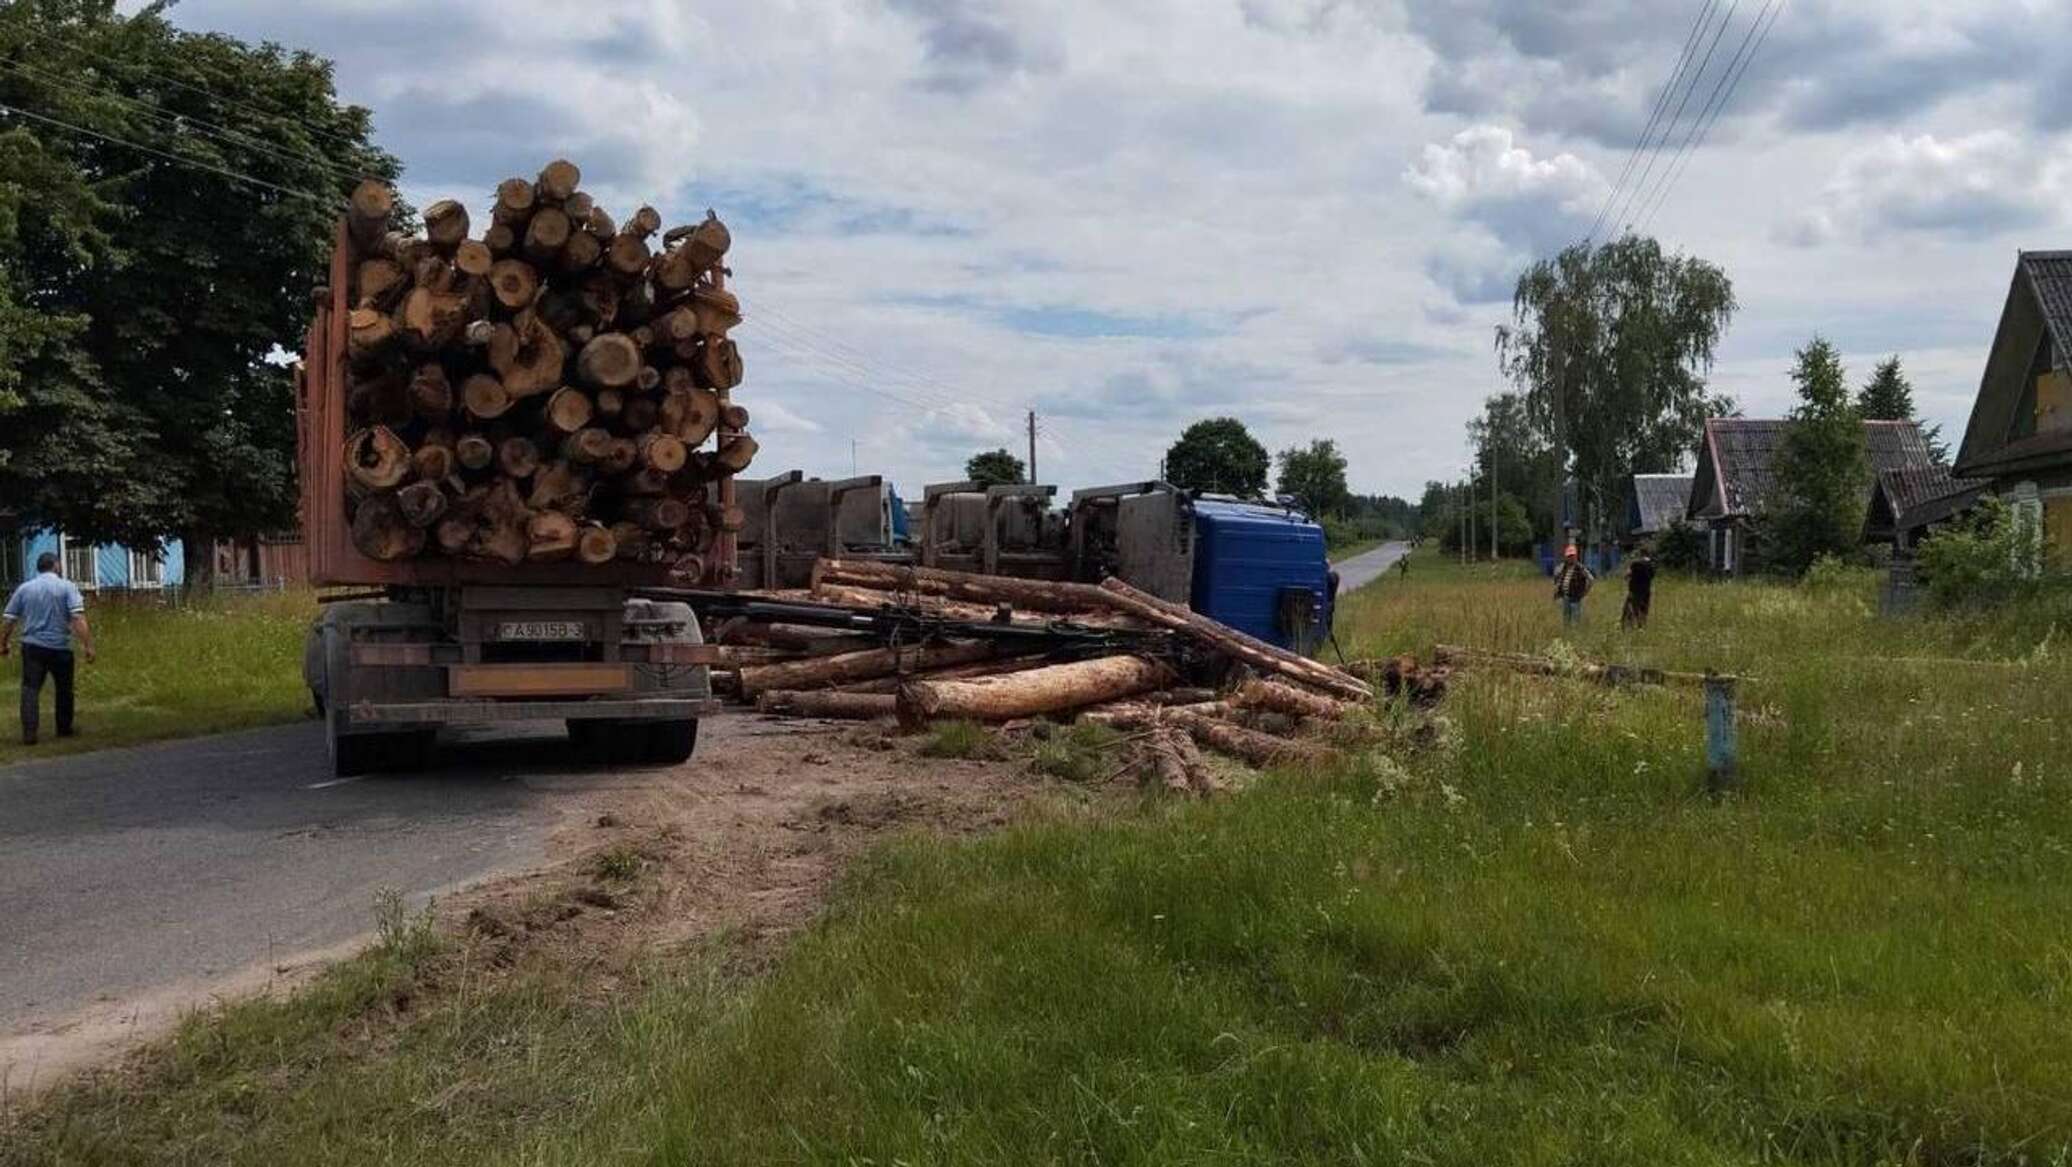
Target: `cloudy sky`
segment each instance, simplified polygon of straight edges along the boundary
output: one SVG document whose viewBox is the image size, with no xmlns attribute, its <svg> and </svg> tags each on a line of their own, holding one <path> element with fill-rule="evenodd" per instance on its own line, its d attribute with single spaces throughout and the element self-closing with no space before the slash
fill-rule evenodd
<svg viewBox="0 0 2072 1167">
<path fill-rule="evenodd" d="M 380 142 L 406 163 L 406 194 L 485 203 L 496 180 L 566 154 L 612 211 L 652 201 L 673 221 L 715 207 L 734 227 L 733 271 L 750 319 L 739 332 L 766 471 L 888 472 L 905 491 L 955 476 L 974 448 L 1024 445 L 1024 410 L 1039 411 L 1039 473 L 1066 488 L 1147 476 L 1181 426 L 1201 416 L 1236 414 L 1274 450 L 1322 435 L 1339 440 L 1355 489 L 1409 494 L 1464 465 L 1463 423 L 1498 385 L 1490 343 L 1521 265 L 1589 232 L 1601 214 L 1725 266 L 1742 302 L 1713 378 L 1754 416 L 1787 408 L 1790 352 L 1817 330 L 1841 346 L 1857 381 L 1886 353 L 1903 356 L 1927 415 L 1960 432 L 2017 249 L 2066 246 L 2072 155 L 2072 71 L 2054 53 L 2072 31 L 2072 7 L 2059 0 L 1433 0 L 586 0 L 184 0 L 170 15 L 180 25 L 304 47 L 337 59 L 340 92 L 374 110 Z M 1696 55 L 1715 54 L 1660 152 L 1627 163 L 1701 10 L 1710 17 Z M 1698 120 L 1717 92 L 1724 113 Z"/>
</svg>

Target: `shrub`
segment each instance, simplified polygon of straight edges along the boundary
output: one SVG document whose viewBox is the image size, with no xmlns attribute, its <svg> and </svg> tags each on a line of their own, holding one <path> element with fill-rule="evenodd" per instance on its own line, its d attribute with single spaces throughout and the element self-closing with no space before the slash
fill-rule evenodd
<svg viewBox="0 0 2072 1167">
<path fill-rule="evenodd" d="M 1679 518 L 1657 536 L 1654 548 L 1655 558 L 1662 569 L 1674 571 L 1699 571 L 1707 565 L 1708 545 L 1706 533 Z"/>
<path fill-rule="evenodd" d="M 1917 553 L 1920 575 L 1933 605 L 1942 608 L 1995 604 L 2025 596 L 2038 585 L 2039 536 L 2033 524 L 1997 498 L 1986 497 L 1971 514 L 1928 536 Z"/>
<path fill-rule="evenodd" d="M 1846 591 L 1858 585 L 1861 577 L 1860 569 L 1851 565 L 1835 554 L 1823 553 L 1815 558 L 1801 580 L 1801 585 L 1810 592 L 1828 594 Z"/>
</svg>

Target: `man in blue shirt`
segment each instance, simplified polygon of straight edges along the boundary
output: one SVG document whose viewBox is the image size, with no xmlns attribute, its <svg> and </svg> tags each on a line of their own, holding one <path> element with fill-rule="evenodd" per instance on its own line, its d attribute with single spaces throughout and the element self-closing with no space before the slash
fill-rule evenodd
<svg viewBox="0 0 2072 1167">
<path fill-rule="evenodd" d="M 68 737 L 74 733 L 74 661 L 69 638 L 76 633 L 89 663 L 96 659 L 90 630 L 85 618 L 83 597 L 76 586 L 59 575 L 57 555 L 46 552 L 37 561 L 38 575 L 15 590 L 0 614 L 0 657 L 8 656 L 15 631 L 20 627 L 23 660 L 20 715 L 23 740 L 29 746 L 37 743 L 40 691 L 46 675 L 54 681 L 57 736 Z"/>
</svg>

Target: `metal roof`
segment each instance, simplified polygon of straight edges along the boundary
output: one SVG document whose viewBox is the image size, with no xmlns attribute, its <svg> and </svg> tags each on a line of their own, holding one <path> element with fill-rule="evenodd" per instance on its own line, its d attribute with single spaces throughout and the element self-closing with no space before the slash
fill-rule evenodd
<svg viewBox="0 0 2072 1167">
<path fill-rule="evenodd" d="M 2072 251 L 2030 251 L 2021 253 L 2018 261 L 2027 276 L 2055 345 L 2059 367 L 2064 367 L 2072 358 Z"/>
<path fill-rule="evenodd" d="M 1967 510 L 1990 486 L 1989 480 L 1955 477 L 1948 466 L 1931 463 L 1925 466 L 1908 466 L 1879 471 L 1866 520 L 1866 532 L 1875 534 L 1916 528 Z"/>
<path fill-rule="evenodd" d="M 1629 518 L 1632 532 L 1639 534 L 1655 534 L 1667 529 L 1672 523 L 1684 516 L 1690 499 L 1693 476 L 1686 474 L 1637 474 L 1632 476 Z"/>
<path fill-rule="evenodd" d="M 1775 489 L 1774 461 L 1790 423 L 1787 419 L 1708 418 L 1697 471 L 1686 514 L 1692 518 L 1736 518 L 1761 513 Z M 1864 420 L 1868 460 L 1874 473 L 1934 464 L 1918 425 L 1912 421 Z M 1864 497 L 1867 503 L 1872 484 L 1866 484 Z"/>
<path fill-rule="evenodd" d="M 2072 432 L 2056 431 L 2017 437 L 2013 428 L 2031 383 L 2031 371 L 2040 346 L 2048 339 L 2052 366 L 2062 370 L 2072 367 L 2072 251 L 2020 251 L 1982 373 L 1980 388 L 1956 457 L 1956 468 L 1964 473 L 2002 476 L 2072 462 Z"/>
</svg>

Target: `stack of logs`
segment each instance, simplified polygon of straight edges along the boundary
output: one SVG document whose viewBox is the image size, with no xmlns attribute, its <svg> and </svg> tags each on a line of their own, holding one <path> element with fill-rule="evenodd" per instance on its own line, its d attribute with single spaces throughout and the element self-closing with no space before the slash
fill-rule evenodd
<svg viewBox="0 0 2072 1167">
<path fill-rule="evenodd" d="M 723 485 L 749 464 L 757 444 L 744 430 L 748 412 L 727 397 L 743 376 L 740 354 L 726 333 L 741 320 L 739 302 L 725 287 L 729 231 L 717 217 L 663 231 L 659 213 L 644 205 L 620 224 L 581 189 L 576 165 L 557 159 L 531 180 L 511 178 L 498 185 L 488 221 L 477 236 L 461 203 L 443 199 L 424 208 L 422 237 L 390 231 L 396 196 L 380 181 L 365 181 L 352 193 L 346 223 L 350 249 L 346 489 L 353 544 L 377 561 L 435 554 L 517 564 L 534 561 L 673 563 L 679 577 L 706 578 L 720 533 L 738 531 L 742 518 Z"/>
<path fill-rule="evenodd" d="M 1133 651 L 1009 649 L 982 638 L 944 637 L 914 645 L 884 645 L 868 635 L 739 620 L 714 630 L 724 661 L 715 682 L 767 714 L 854 719 L 896 718 L 909 729 L 939 719 L 1007 723 L 1074 715 L 1121 730 L 1144 743 L 1149 760 L 1167 783 L 1203 789 L 1196 744 L 1256 766 L 1323 759 L 1330 746 L 1302 731 L 1343 718 L 1381 693 L 1429 706 L 1445 689 L 1444 671 L 1421 669 L 1409 658 L 1377 663 L 1367 679 L 1279 648 L 1113 578 L 1097 585 L 1008 578 L 862 561 L 823 559 L 816 567 L 810 592 L 784 597 L 838 605 L 866 614 L 890 607 L 950 621 L 1109 630 L 1133 642 Z"/>
</svg>

